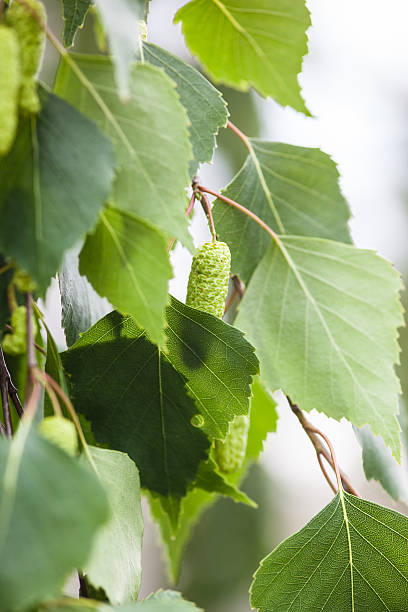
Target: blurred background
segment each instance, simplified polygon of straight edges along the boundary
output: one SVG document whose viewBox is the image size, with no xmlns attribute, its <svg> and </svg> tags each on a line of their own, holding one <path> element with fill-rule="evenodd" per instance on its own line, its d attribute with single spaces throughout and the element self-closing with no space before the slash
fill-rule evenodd
<svg viewBox="0 0 408 612">
<path fill-rule="evenodd" d="M 313 24 L 308 32 L 309 50 L 300 79 L 305 101 L 314 118 L 307 118 L 289 109 L 283 109 L 271 100 L 265 100 L 253 92 L 247 94 L 220 87 L 229 105 L 231 118 L 247 135 L 304 146 L 319 147 L 336 161 L 341 175 L 341 188 L 352 210 L 351 231 L 357 246 L 375 250 L 395 264 L 404 277 L 408 269 L 408 175 L 408 38 L 406 34 L 408 3 L 404 0 L 389 0 L 386 5 L 378 0 L 307 0 Z M 248 590 L 252 575 L 261 559 L 286 537 L 300 528 L 330 500 L 332 495 L 319 469 L 313 447 L 284 401 L 279 401 L 278 432 L 269 436 L 261 463 L 250 471 L 244 489 L 260 504 L 258 511 L 222 499 L 208 510 L 195 530 L 185 556 L 178 588 L 189 598 L 210 612 L 249 611 Z M 361 449 L 349 424 L 337 422 L 312 412 L 309 419 L 327 434 L 334 444 L 339 462 L 361 495 L 407 514 L 407 506 L 394 504 L 377 483 L 366 481 L 362 470 Z M 173 16 L 184 0 L 151 0 L 148 30 L 150 40 L 198 67 L 184 45 L 180 27 L 172 25 Z M 246 152 L 240 141 L 226 130 L 221 130 L 213 163 L 200 168 L 200 178 L 205 185 L 218 190 L 228 183 L 245 159 Z M 158 533 L 145 506 L 144 570 L 141 596 L 168 584 Z M 191 255 L 178 245 L 172 255 L 175 277 L 171 283 L 171 293 L 184 300 Z M 60 307 L 56 290 L 53 286 L 47 296 L 46 313 L 55 337 L 64 349 L 64 337 L 59 325 Z M 210 237 L 205 220 L 198 206 L 191 226 L 195 244 L 199 245 Z M 92 17 L 77 39 L 75 50 L 95 51 Z M 41 77 L 51 85 L 58 59 L 54 50 L 47 47 Z M 47 0 L 50 27 L 59 35 L 62 29 L 59 1 Z M 407 465 L 402 465 L 400 477 L 408 491 Z M 405 359 L 403 354 L 401 374 L 405 390 Z"/>
</svg>

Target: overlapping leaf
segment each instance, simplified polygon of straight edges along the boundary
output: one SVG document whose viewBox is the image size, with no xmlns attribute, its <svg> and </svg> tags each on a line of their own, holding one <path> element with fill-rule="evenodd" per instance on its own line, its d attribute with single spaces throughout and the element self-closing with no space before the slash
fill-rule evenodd
<svg viewBox="0 0 408 612">
<path fill-rule="evenodd" d="M 251 376 L 257 373 L 258 363 L 252 348 L 238 331 L 215 317 L 188 307 L 173 299 L 167 309 L 167 335 L 168 353 L 164 354 L 147 340 L 143 332 L 130 317 L 123 317 L 115 311 L 97 323 L 68 351 L 63 354 L 63 362 L 71 378 L 76 408 L 90 420 L 96 440 L 128 453 L 135 461 L 140 471 L 142 485 L 159 494 L 176 498 L 184 495 L 190 482 L 194 480 L 199 464 L 208 454 L 209 442 L 203 431 L 212 436 L 225 437 L 229 421 L 237 414 L 245 414 L 248 410 Z M 200 411 L 203 417 L 203 428 L 193 427 L 190 419 Z"/>
<path fill-rule="evenodd" d="M 116 161 L 111 142 L 94 124 L 67 103 L 52 94 L 42 93 L 43 108 L 37 119 L 30 117 L 21 119 L 15 143 L 9 154 L 0 160 L 0 183 L 2 187 L 0 195 L 0 247 L 11 257 L 35 280 L 40 290 L 44 292 L 61 261 L 64 251 L 85 235 L 95 224 L 100 210 L 108 199 Z"/>
<path fill-rule="evenodd" d="M 194 604 L 183 599 L 180 593 L 173 591 L 167 590 L 165 591 L 159 591 L 136 603 L 118 606 L 112 606 L 108 604 L 88 599 L 71 599 L 67 598 L 54 601 L 50 601 L 39 607 L 37 612 L 140 612 L 204 612 L 197 608 Z"/>
<path fill-rule="evenodd" d="M 151 344 L 130 317 L 123 317 L 114 311 L 100 321 L 81 337 L 79 341 L 63 356 L 63 362 L 71 378 L 76 409 L 91 422 L 92 430 L 97 442 L 108 444 L 111 448 L 125 452 L 135 461 L 140 473 L 142 485 L 165 496 L 181 497 L 185 492 L 187 485 L 195 476 L 199 463 L 207 455 L 209 443 L 202 431 L 192 426 L 190 420 L 197 411 L 193 400 L 186 392 L 184 377 L 176 371 L 155 345 Z"/>
<path fill-rule="evenodd" d="M 109 500 L 111 515 L 109 521 L 98 533 L 93 547 L 91 556 L 84 567 L 88 579 L 95 588 L 102 588 L 112 604 L 121 604 L 136 600 L 140 586 L 141 574 L 141 557 L 143 526 L 139 476 L 134 462 L 125 454 L 105 449 L 90 447 L 92 457 L 97 468 L 100 480 Z"/>
<path fill-rule="evenodd" d="M 189 183 L 188 167 L 192 154 L 188 136 L 188 118 L 175 90 L 175 84 L 163 71 L 149 64 L 133 66 L 130 77 L 131 100 L 122 105 L 116 94 L 113 67 L 108 58 L 99 56 L 74 56 L 75 61 L 91 83 L 96 92 L 98 103 L 88 89 L 80 82 L 67 63 L 62 63 L 58 72 L 56 82 L 56 91 L 86 115 L 96 121 L 115 143 L 118 163 L 113 195 L 115 206 L 150 222 L 171 236 L 177 237 L 187 246 L 192 246 L 184 213 L 186 202 L 184 189 Z"/>
<path fill-rule="evenodd" d="M 408 519 L 399 513 L 341 492 L 316 516 L 300 531 L 281 543 L 260 565 L 251 588 L 251 605 L 261 612 L 282 611 L 353 611 L 373 610 L 377 612 L 407 609 L 408 559 L 406 553 L 408 537 Z"/>
<path fill-rule="evenodd" d="M 338 182 L 339 176 L 336 165 L 329 156 L 318 149 L 299 147 L 286 144 L 250 139 L 252 152 L 241 169 L 224 191 L 223 194 L 251 210 L 278 233 L 326 238 L 343 242 L 351 242 L 347 224 L 350 212 L 340 190 Z M 232 255 L 232 271 L 238 274 L 243 282 L 247 283 L 266 251 L 271 240 L 267 233 L 249 218 L 229 205 L 217 200 L 214 209 L 214 217 L 219 238 L 229 244 Z"/>
<path fill-rule="evenodd" d="M 307 52 L 306 30 L 310 24 L 309 13 L 303 0 L 228 0 L 193 0 L 178 11 L 174 22 L 182 22 L 184 36 L 190 49 L 200 60 L 215 79 L 244 90 L 253 85 L 262 95 L 272 97 L 283 106 L 289 105 L 301 112 L 308 113 L 300 93 L 297 76 L 301 69 L 302 58 Z"/>
<path fill-rule="evenodd" d="M 107 300 L 99 296 L 85 277 L 80 274 L 78 269 L 79 265 L 79 260 L 78 258 L 79 250 L 76 247 L 65 254 L 58 276 L 61 297 L 62 315 L 61 323 L 64 330 L 68 347 L 74 344 L 79 337 L 79 335 L 88 329 L 101 318 L 110 312 L 112 308 Z"/>
<path fill-rule="evenodd" d="M 96 531 L 106 520 L 109 514 L 106 496 L 95 475 L 79 465 L 78 461 L 32 432 L 28 434 L 26 427 L 20 427 L 13 443 L 0 438 L 0 509 L 2 519 L 0 525 L 0 558 L 2 569 L 0 576 L 0 609 L 9 611 L 25 609 L 52 595 L 60 589 L 71 571 L 83 565 L 87 560 Z"/>
<path fill-rule="evenodd" d="M 106 33 L 108 38 L 115 68 L 115 77 L 118 87 L 120 96 L 125 100 L 130 96 L 130 69 L 139 45 L 139 21 L 144 20 L 145 15 L 147 8 L 147 0 L 117 0 L 113 3 L 109 0 L 95 0 L 95 4 L 99 12 Z"/>
<path fill-rule="evenodd" d="M 172 275 L 172 269 L 169 260 L 167 248 L 168 239 L 148 223 L 129 214 L 110 207 L 101 213 L 99 222 L 93 234 L 89 235 L 80 254 L 80 273 L 85 275 L 100 295 L 108 298 L 115 308 L 132 316 L 139 325 L 145 329 L 151 341 L 164 347 L 165 343 L 164 327 L 165 323 L 164 310 L 168 300 L 168 282 Z"/>
<path fill-rule="evenodd" d="M 190 177 L 194 176 L 200 163 L 211 161 L 215 146 L 215 136 L 220 128 L 226 125 L 228 114 L 226 104 L 218 90 L 194 68 L 160 47 L 146 42 L 143 47 L 145 60 L 164 69 L 169 76 L 175 81 L 182 105 L 186 108 L 190 123 L 190 138 L 193 150 L 194 158 L 190 163 Z"/>
<path fill-rule="evenodd" d="M 62 0 L 64 25 L 63 38 L 64 45 L 67 47 L 71 47 L 73 45 L 75 36 L 78 29 L 83 25 L 86 15 L 91 4 L 91 0 Z"/>
<path fill-rule="evenodd" d="M 396 457 L 400 457 L 399 425 L 397 419 L 399 385 L 392 366 L 398 359 L 397 328 L 403 323 L 398 294 L 401 280 L 389 263 L 370 251 L 360 250 L 348 245 L 319 239 L 296 237 L 280 237 L 268 250 L 253 277 L 241 305 L 237 320 L 238 327 L 246 332 L 249 340 L 255 345 L 261 364 L 261 376 L 270 389 L 282 388 L 303 410 L 317 409 L 336 419 L 344 416 L 358 427 L 368 423 L 374 433 L 381 435 Z"/>
</svg>

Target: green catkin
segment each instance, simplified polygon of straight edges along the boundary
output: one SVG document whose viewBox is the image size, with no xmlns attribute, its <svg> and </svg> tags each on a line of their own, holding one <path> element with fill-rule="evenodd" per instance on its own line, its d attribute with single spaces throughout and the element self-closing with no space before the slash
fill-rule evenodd
<svg viewBox="0 0 408 612">
<path fill-rule="evenodd" d="M 0 24 L 0 156 L 5 155 L 10 149 L 13 143 L 16 131 L 18 120 L 18 98 L 21 81 L 20 58 L 19 44 L 17 36 L 13 29 Z"/>
<path fill-rule="evenodd" d="M 15 0 L 7 11 L 6 16 L 7 24 L 13 28 L 17 35 L 20 48 L 21 67 L 22 73 L 20 95 L 20 107 L 22 111 L 31 114 L 37 114 L 40 110 L 40 102 L 37 91 L 36 74 L 38 70 L 45 41 L 45 36 L 44 31 L 40 24 L 34 16 L 33 13 L 37 15 L 41 23 L 45 26 L 46 20 L 45 10 L 43 4 L 37 0 L 24 0 L 24 5 Z"/>
<path fill-rule="evenodd" d="M 50 442 L 56 445 L 70 455 L 75 456 L 78 450 L 78 443 L 75 425 L 69 420 L 61 416 L 54 415 L 45 418 L 39 425 L 38 428 L 39 433 Z"/>
<path fill-rule="evenodd" d="M 193 259 L 189 278 L 186 302 L 187 305 L 222 318 L 224 311 L 229 279 L 231 258 L 229 246 L 222 242 L 211 242 L 203 245 Z M 219 469 L 225 473 L 231 473 L 240 468 L 245 456 L 249 423 L 248 417 L 239 415 L 230 423 L 228 433 L 224 442 L 215 440 L 215 456 Z"/>
<path fill-rule="evenodd" d="M 8 333 L 4 335 L 2 346 L 4 352 L 10 355 L 15 356 L 24 354 L 27 349 L 27 337 L 26 324 L 27 310 L 25 306 L 19 306 L 13 310 L 11 317 L 11 326 L 13 330 L 13 333 Z M 33 332 L 35 337 L 37 330 L 37 324 L 33 316 L 32 320 Z"/>
<path fill-rule="evenodd" d="M 239 469 L 244 461 L 246 450 L 249 425 L 248 417 L 244 415 L 239 415 L 230 423 L 228 433 L 224 442 L 217 440 L 215 442 L 215 451 L 217 464 L 222 472 L 227 473 L 232 473 Z"/>
<path fill-rule="evenodd" d="M 228 245 L 222 242 L 216 242 L 204 243 L 193 259 L 188 284 L 186 303 L 187 305 L 222 318 L 224 313 L 225 301 L 228 289 L 228 284 L 230 271 L 231 255 Z"/>
</svg>

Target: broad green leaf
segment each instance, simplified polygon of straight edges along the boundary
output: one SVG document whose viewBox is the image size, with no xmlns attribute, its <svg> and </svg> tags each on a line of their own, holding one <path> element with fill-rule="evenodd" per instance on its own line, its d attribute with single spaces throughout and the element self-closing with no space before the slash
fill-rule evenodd
<svg viewBox="0 0 408 612">
<path fill-rule="evenodd" d="M 143 46 L 144 60 L 164 69 L 168 75 L 177 85 L 177 91 L 180 97 L 180 101 L 186 110 L 190 121 L 190 138 L 193 150 L 194 158 L 190 163 L 190 176 L 193 177 L 201 163 L 211 161 L 216 144 L 215 138 L 220 127 L 225 127 L 228 116 L 227 106 L 220 92 L 194 68 L 165 50 L 152 44 L 146 42 Z"/>
<path fill-rule="evenodd" d="M 22 425 L 13 441 L 0 440 L 0 512 L 2 519 L 0 525 L 0 609 L 10 612 L 28 607 L 52 595 L 60 589 L 71 571 L 84 564 L 89 555 L 95 533 L 107 519 L 109 514 L 106 497 L 96 475 L 81 466 L 77 460 Z"/>
<path fill-rule="evenodd" d="M 188 247 L 193 247 L 188 231 L 185 213 L 186 198 L 184 189 L 189 183 L 188 167 L 192 154 L 188 136 L 188 118 L 175 90 L 175 84 L 162 70 L 149 64 L 133 66 L 130 77 L 131 98 L 128 103 L 122 104 L 115 94 L 113 68 L 109 59 L 101 56 L 74 55 L 73 58 L 91 83 L 100 99 L 99 105 L 66 63 L 62 62 L 56 78 L 56 91 L 99 125 L 115 143 L 118 162 L 113 194 L 114 206 L 150 222 L 170 236 L 178 238 Z"/>
<path fill-rule="evenodd" d="M 113 3 L 109 0 L 95 0 L 95 5 L 99 13 L 106 33 L 108 38 L 115 68 L 115 77 L 121 98 L 125 100 L 130 97 L 130 73 L 131 65 L 134 60 L 136 52 L 139 46 L 139 21 L 144 19 L 147 8 L 147 4 L 146 0 L 117 0 Z"/>
<path fill-rule="evenodd" d="M 141 574 L 141 554 L 143 527 L 139 475 L 134 462 L 125 454 L 115 451 L 100 448 L 90 447 L 91 453 L 97 468 L 101 483 L 104 488 L 108 498 L 111 510 L 111 518 L 97 534 L 92 551 L 91 557 L 83 567 L 88 579 L 95 588 L 103 588 L 111 603 L 116 604 L 125 603 L 136 600 L 140 586 Z"/>
<path fill-rule="evenodd" d="M 190 50 L 199 58 L 214 79 L 246 91 L 252 85 L 264 96 L 270 96 L 283 106 L 288 105 L 301 112 L 309 114 L 301 96 L 297 76 L 301 69 L 303 56 L 307 53 L 307 42 L 306 31 L 310 24 L 309 12 L 303 0 L 229 0 L 192 0 L 177 12 L 174 22 L 182 22 L 183 33 Z"/>
<path fill-rule="evenodd" d="M 115 308 L 132 316 L 139 325 L 145 329 L 152 342 L 165 346 L 165 336 L 164 331 L 165 321 L 164 310 L 168 300 L 168 281 L 173 276 L 167 249 L 168 239 L 147 222 L 113 208 L 108 208 L 100 214 L 100 220 L 93 234 L 89 235 L 80 254 L 80 273 L 85 275 L 101 296 L 108 298 Z"/>
<path fill-rule="evenodd" d="M 110 312 L 112 308 L 108 301 L 99 296 L 85 277 L 80 275 L 78 268 L 79 266 L 79 258 L 78 260 L 79 249 L 75 248 L 66 253 L 59 271 L 58 276 L 61 297 L 62 313 L 62 324 L 68 346 L 72 346 L 78 339 L 81 333 L 88 329 L 101 318 Z"/>
<path fill-rule="evenodd" d="M 62 260 L 63 253 L 95 225 L 99 211 L 108 199 L 115 166 L 115 161 L 111 142 L 94 124 L 64 101 L 52 94 L 42 93 L 43 108 L 37 119 L 30 117 L 21 118 L 15 143 L 9 154 L 0 160 L 0 183 L 2 187 L 0 195 L 0 247 L 10 257 L 36 281 L 40 291 L 44 292 Z"/>
<path fill-rule="evenodd" d="M 353 496 L 342 491 L 316 516 L 300 531 L 283 542 L 267 557 L 260 564 L 251 587 L 251 605 L 261 612 L 281 611 L 355 611 L 372 610 L 377 612 L 395 610 L 405 610 L 407 606 L 408 558 L 406 552 L 408 536 L 408 519 L 403 515 L 365 500 Z"/>
<path fill-rule="evenodd" d="M 164 354 L 146 339 L 143 330 L 137 327 L 131 317 L 124 317 L 114 311 L 94 325 L 70 350 L 63 354 L 63 363 L 71 378 L 76 409 L 91 422 L 92 431 L 98 443 L 108 444 L 111 448 L 125 452 L 134 460 L 140 472 L 141 485 L 163 495 L 178 497 L 184 495 L 187 485 L 195 476 L 199 464 L 207 455 L 209 442 L 201 430 L 191 425 L 190 420 L 197 411 L 193 399 L 187 394 L 185 378 L 173 368 Z"/>
<path fill-rule="evenodd" d="M 343 416 L 357 426 L 368 424 L 373 432 L 381 435 L 398 460 L 400 456 L 400 428 L 397 420 L 399 384 L 392 367 L 398 360 L 397 328 L 403 324 L 402 314 L 398 294 L 401 284 L 399 276 L 389 263 L 370 251 L 357 249 L 351 246 L 321 239 L 286 236 L 279 238 L 271 245 L 256 271 L 241 304 L 236 323 L 256 348 L 261 364 L 261 377 L 269 388 L 275 390 L 280 388 L 302 409 L 309 411 L 314 408 L 338 420 Z"/>
<path fill-rule="evenodd" d="M 341 193 L 338 182 L 339 176 L 336 165 L 330 157 L 318 149 L 299 147 L 286 144 L 263 141 L 258 139 L 250 139 L 252 151 L 242 168 L 223 192 L 224 195 L 238 202 L 259 216 L 262 220 L 279 233 L 332 239 L 341 242 L 351 242 L 347 224 L 350 214 L 347 204 Z M 248 217 L 244 218 L 241 212 L 217 199 L 214 209 L 214 218 L 219 238 L 229 244 L 232 256 L 232 272 L 238 274 L 243 282 L 248 283 L 257 265 L 264 255 L 271 241 L 267 233 Z"/>
<path fill-rule="evenodd" d="M 373 479 L 378 481 L 384 489 L 394 500 L 403 502 L 408 505 L 408 480 L 405 468 L 397 463 L 391 454 L 390 450 L 385 446 L 384 442 L 380 436 L 374 436 L 368 427 L 366 426 L 360 429 L 354 427 L 355 434 L 362 448 L 362 455 L 364 472 L 367 479 L 369 480 Z"/>
<path fill-rule="evenodd" d="M 204 419 L 202 429 L 212 438 L 224 439 L 228 429 L 228 424 L 237 414 L 248 414 L 251 378 L 259 372 L 259 364 L 253 348 L 246 340 L 242 332 L 214 316 L 187 306 L 172 298 L 167 310 L 167 332 L 169 351 L 167 357 L 175 369 L 186 377 L 188 391 L 195 400 L 198 409 Z"/>
<path fill-rule="evenodd" d="M 65 46 L 70 47 L 74 44 L 74 40 L 77 30 L 82 27 L 88 10 L 92 3 L 91 0 L 62 0 L 64 25 L 63 40 Z"/>
</svg>

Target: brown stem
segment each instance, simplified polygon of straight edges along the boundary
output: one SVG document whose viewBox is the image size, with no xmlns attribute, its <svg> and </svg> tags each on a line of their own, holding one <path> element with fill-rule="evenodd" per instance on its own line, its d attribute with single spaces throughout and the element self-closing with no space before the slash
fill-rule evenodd
<svg viewBox="0 0 408 612">
<path fill-rule="evenodd" d="M 201 185 L 198 185 L 198 190 L 202 193 L 207 193 L 214 196 L 232 206 L 239 210 L 254 220 L 261 227 L 273 238 L 275 242 L 280 242 L 276 233 L 259 217 L 254 213 L 248 209 L 237 202 L 227 197 L 212 190 Z"/>
<path fill-rule="evenodd" d="M 227 301 L 225 306 L 224 315 L 228 312 L 235 300 L 238 295 L 241 300 L 244 294 L 245 290 L 243 285 L 240 281 L 237 275 L 233 275 L 231 278 L 233 285 L 233 290 L 230 295 Z"/>
<path fill-rule="evenodd" d="M 7 438 L 7 433 L 5 428 L 2 422 L 0 420 L 0 436 L 4 438 Z"/>
<path fill-rule="evenodd" d="M 0 368 L 0 387 L 2 403 L 3 411 L 4 423 L 7 437 L 10 438 L 13 436 L 13 431 L 11 417 L 9 398 L 8 389 L 8 378 L 4 368 Z"/>
<path fill-rule="evenodd" d="M 33 327 L 32 322 L 33 318 L 32 303 L 32 298 L 30 293 L 26 293 L 26 327 L 27 331 L 26 335 L 27 339 L 27 380 L 26 397 L 28 398 L 32 393 L 35 381 L 35 372 L 37 365 L 35 354 L 34 337 Z"/>
<path fill-rule="evenodd" d="M 202 206 L 210 225 L 210 228 L 213 241 L 216 242 L 217 240 L 216 232 L 213 217 L 210 203 L 205 193 L 201 192 L 201 202 Z"/>
<path fill-rule="evenodd" d="M 187 217 L 191 214 L 192 210 L 193 210 L 196 197 L 196 191 L 194 188 L 194 182 L 193 185 L 193 193 L 190 200 L 188 207 L 185 213 Z M 171 238 L 168 247 L 168 252 L 170 252 L 174 244 L 176 239 L 175 238 Z"/>
<path fill-rule="evenodd" d="M 298 406 L 292 403 L 289 397 L 287 397 L 290 406 L 312 443 L 316 451 L 321 469 L 332 490 L 336 491 L 328 476 L 326 471 L 322 467 L 322 463 L 319 457 L 322 456 L 332 468 L 335 473 L 339 488 L 342 486 L 346 491 L 359 498 L 359 495 L 352 485 L 349 479 L 339 467 L 335 454 L 333 446 L 327 436 L 321 431 L 312 425 Z M 325 441 L 329 450 L 321 443 L 319 436 Z"/>
<path fill-rule="evenodd" d="M 0 345 L 0 377 L 4 376 L 7 380 L 8 392 L 12 400 L 18 415 L 21 418 L 23 414 L 23 408 L 20 399 L 18 395 L 17 389 L 13 383 L 6 363 L 3 351 Z"/>
<path fill-rule="evenodd" d="M 227 127 L 232 131 L 239 137 L 246 147 L 248 149 L 249 153 L 252 153 L 252 147 L 248 138 L 241 130 L 230 121 L 227 121 Z"/>
</svg>

